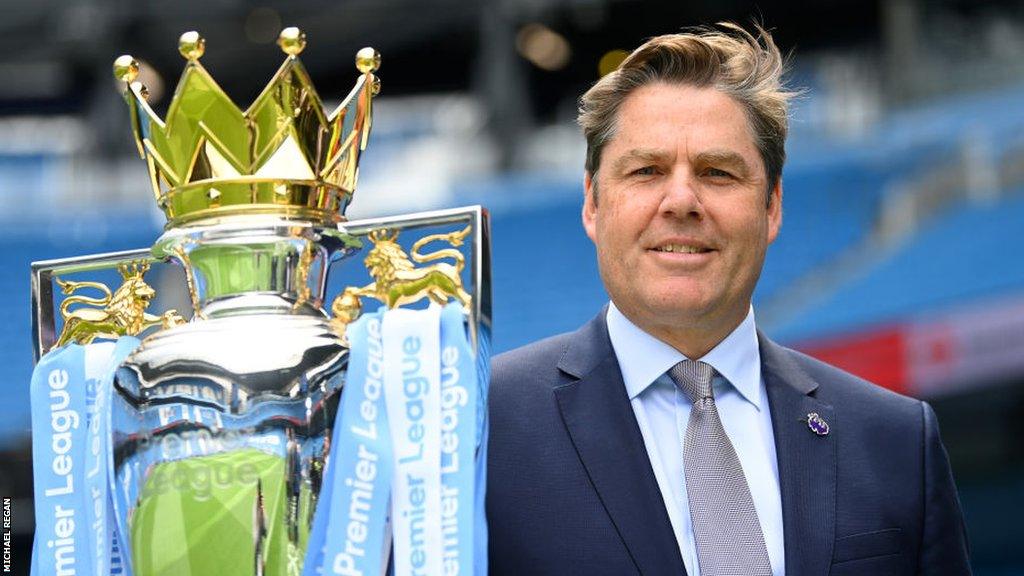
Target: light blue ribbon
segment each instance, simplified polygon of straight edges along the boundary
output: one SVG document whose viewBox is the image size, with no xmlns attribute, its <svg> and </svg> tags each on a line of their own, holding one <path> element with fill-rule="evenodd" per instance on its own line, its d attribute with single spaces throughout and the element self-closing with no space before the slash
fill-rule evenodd
<svg viewBox="0 0 1024 576">
<path fill-rule="evenodd" d="M 462 307 L 451 303 L 443 309 L 441 317 L 441 365 L 442 429 L 441 433 L 442 531 L 444 542 L 443 570 L 445 575 L 469 574 L 474 563 L 474 541 L 476 537 L 474 530 L 476 460 L 479 391 L 473 353 L 467 340 Z"/>
<path fill-rule="evenodd" d="M 332 447 L 324 475 L 319 505 L 315 513 L 303 575 L 379 576 L 386 560 L 384 545 L 392 469 L 391 443 L 383 394 L 383 371 L 382 312 L 365 315 L 347 328 L 347 336 L 352 343 L 344 388 L 332 436 Z"/>
<path fill-rule="evenodd" d="M 383 376 L 372 363 L 386 359 L 372 357 L 382 350 L 381 341 L 384 310 L 364 316 L 348 327 L 347 335 L 351 345 L 346 381 L 335 423 L 331 447 L 309 541 L 303 576 L 342 575 L 380 576 L 391 551 L 384 549 L 393 457 L 382 386 Z M 460 304 L 450 304 L 442 310 L 440 327 L 442 415 L 442 438 L 442 517 L 445 548 L 444 574 L 487 574 L 487 531 L 484 511 L 487 429 L 486 409 L 489 365 L 489 340 L 482 330 L 478 352 L 475 356 L 466 336 L 465 313 Z M 375 465 L 372 483 L 358 483 L 361 465 L 366 478 L 370 462 Z M 375 438 L 365 433 L 375 424 Z M 353 511 L 362 513 L 353 519 Z"/>
<path fill-rule="evenodd" d="M 40 576 L 60 573 L 87 574 L 91 572 L 89 539 L 84 498 L 84 478 L 86 447 L 86 390 L 84 384 L 84 349 L 74 345 L 46 354 L 34 369 L 31 385 L 36 534 L 36 545 L 34 549 L 36 574 Z"/>
<path fill-rule="evenodd" d="M 477 343 L 476 371 L 478 391 L 476 410 L 477 424 L 476 435 L 476 463 L 475 480 L 476 484 L 474 508 L 474 574 L 481 576 L 488 574 L 488 544 L 489 538 L 485 507 L 487 476 L 487 454 L 489 431 L 488 401 L 490 366 L 490 334 L 488 326 L 481 326 L 478 332 Z"/>
<path fill-rule="evenodd" d="M 111 445 L 112 415 L 124 412 L 111 405 L 119 399 L 112 395 L 112 380 L 117 367 L 139 344 L 136 338 L 123 338 L 114 344 L 63 347 L 43 357 L 33 375 L 31 387 L 37 530 L 31 568 L 34 575 L 73 573 L 91 576 L 131 574 L 124 530 L 115 520 L 111 490 L 115 492 Z M 384 548 L 392 473 L 392 450 L 383 395 L 383 363 L 382 328 L 384 311 L 366 315 L 348 328 L 351 348 L 346 382 L 332 436 L 332 456 L 328 460 L 303 575 L 378 576 L 389 558 Z M 446 574 L 487 574 L 487 530 L 484 509 L 486 471 L 489 340 L 483 330 L 475 358 L 467 340 L 462 306 L 451 304 L 441 312 L 441 377 L 443 418 L 450 418 L 442 427 L 442 508 Z"/>
<path fill-rule="evenodd" d="M 36 523 L 37 527 L 31 571 L 36 575 L 73 574 L 91 576 L 107 576 L 115 565 L 125 573 L 117 551 L 112 547 L 114 527 L 110 514 L 109 482 L 111 467 L 109 409 L 113 375 L 118 365 L 140 342 L 127 336 L 114 344 L 72 345 L 50 352 L 41 359 L 32 374 L 31 399 Z"/>
</svg>

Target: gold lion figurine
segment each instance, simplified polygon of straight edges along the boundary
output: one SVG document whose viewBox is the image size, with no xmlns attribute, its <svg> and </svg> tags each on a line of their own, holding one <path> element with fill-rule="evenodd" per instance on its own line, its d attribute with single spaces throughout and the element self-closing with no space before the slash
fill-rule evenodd
<svg viewBox="0 0 1024 576">
<path fill-rule="evenodd" d="M 332 324 L 336 333 L 343 336 L 345 327 L 359 317 L 362 307 L 359 297 L 370 297 L 382 302 L 389 308 L 395 308 L 427 298 L 443 306 L 453 297 L 468 308 L 472 298 L 463 288 L 461 274 L 465 266 L 465 259 L 461 252 L 453 248 L 443 248 L 427 254 L 419 253 L 423 247 L 433 241 L 444 241 L 453 247 L 461 246 L 471 230 L 471 226 L 467 226 L 463 230 L 449 233 L 428 235 L 414 243 L 408 256 L 397 241 L 398 231 L 378 230 L 370 231 L 369 238 L 374 245 L 363 262 L 375 281 L 361 288 L 349 287 L 332 302 Z M 412 262 L 425 263 L 450 258 L 454 263 L 441 262 L 418 268 Z"/>
<path fill-rule="evenodd" d="M 143 276 L 150 266 L 145 262 L 129 262 L 118 265 L 118 269 L 124 281 L 112 295 L 107 285 L 97 282 L 79 282 L 56 279 L 63 293 L 67 295 L 60 307 L 60 312 L 65 322 L 55 348 L 72 342 L 86 345 L 97 338 L 115 339 L 124 335 L 136 335 L 148 328 L 159 325 L 166 329 L 186 322 L 175 310 L 169 310 L 159 317 L 145 312 L 156 291 L 144 281 Z M 73 293 L 81 289 L 93 289 L 101 291 L 105 296 L 98 298 Z M 73 310 L 69 309 L 75 305 L 83 305 Z"/>
</svg>

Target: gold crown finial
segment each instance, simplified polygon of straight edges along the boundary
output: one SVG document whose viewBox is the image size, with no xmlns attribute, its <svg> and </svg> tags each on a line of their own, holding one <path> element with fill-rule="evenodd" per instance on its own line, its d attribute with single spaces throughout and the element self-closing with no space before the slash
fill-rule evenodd
<svg viewBox="0 0 1024 576">
<path fill-rule="evenodd" d="M 130 55 L 116 59 L 113 74 L 128 85 L 125 96 L 131 110 L 132 127 L 141 156 L 147 161 L 155 199 L 173 227 L 225 217 L 261 214 L 330 224 L 342 220 L 355 191 L 360 156 L 367 144 L 372 121 L 372 100 L 380 85 L 373 72 L 380 65 L 380 55 L 374 49 L 363 49 L 356 59 L 361 73 L 350 93 L 333 112 L 326 111 L 298 54 L 305 48 L 305 34 L 293 26 L 281 31 L 278 43 L 288 56 L 268 85 L 247 109 L 238 108 L 199 61 L 206 44 L 198 32 L 186 32 L 179 40 L 179 52 L 188 60 L 168 110 L 164 121 L 148 106 L 146 88 L 138 81 L 139 65 Z"/>
<path fill-rule="evenodd" d="M 114 77 L 118 80 L 129 84 L 134 81 L 138 77 L 140 67 L 139 62 L 130 55 L 125 54 L 117 58 L 113 64 L 113 71 Z"/>
<path fill-rule="evenodd" d="M 149 91 L 147 86 L 141 82 L 136 81 L 131 83 L 131 88 L 144 100 L 148 101 L 149 97 Z"/>
<path fill-rule="evenodd" d="M 290 56 L 297 56 L 306 48 L 306 38 L 305 33 L 296 27 L 286 27 L 281 31 L 277 42 L 284 53 Z"/>
<path fill-rule="evenodd" d="M 375 72 L 379 69 L 381 62 L 381 56 L 378 51 L 371 47 L 364 47 L 357 52 L 356 59 L 356 66 L 359 71 L 363 73 Z"/>
<path fill-rule="evenodd" d="M 179 36 L 178 49 L 180 54 L 189 61 L 195 61 L 201 58 L 205 51 L 205 39 L 196 31 L 188 31 Z"/>
</svg>

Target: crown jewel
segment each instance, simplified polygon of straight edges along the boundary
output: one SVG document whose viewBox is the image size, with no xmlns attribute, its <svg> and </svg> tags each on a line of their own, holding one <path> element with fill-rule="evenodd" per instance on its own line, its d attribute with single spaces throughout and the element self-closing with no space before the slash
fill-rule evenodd
<svg viewBox="0 0 1024 576">
<path fill-rule="evenodd" d="M 374 74 L 381 62 L 378 51 L 364 47 L 355 58 L 360 74 L 349 96 L 328 116 L 299 57 L 306 44 L 305 34 L 293 26 L 282 31 L 277 42 L 287 57 L 270 82 L 246 111 L 239 110 L 199 62 L 205 50 L 205 40 L 196 32 L 186 32 L 179 38 L 179 51 L 187 62 L 164 121 L 148 106 L 146 86 L 137 81 L 140 65 L 129 54 L 114 60 L 114 77 L 126 84 L 125 97 L 130 109 L 132 126 L 141 157 L 147 161 L 152 188 L 158 204 L 168 218 L 167 228 L 230 215 L 271 214 L 288 218 L 327 223 L 342 221 L 357 182 L 359 155 L 365 148 L 371 125 L 371 102 L 381 86 Z"/>
</svg>

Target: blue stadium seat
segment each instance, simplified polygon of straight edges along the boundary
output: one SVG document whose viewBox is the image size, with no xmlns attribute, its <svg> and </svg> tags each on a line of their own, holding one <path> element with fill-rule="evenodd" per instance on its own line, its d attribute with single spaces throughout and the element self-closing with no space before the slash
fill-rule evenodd
<svg viewBox="0 0 1024 576">
<path fill-rule="evenodd" d="M 816 305 L 804 311 L 772 332 L 777 338 L 793 341 L 853 330 L 869 325 L 979 300 L 1024 291 L 1024 260 L 1016 253 L 1024 244 L 1024 190 L 1019 190 L 992 204 L 958 203 L 911 238 L 891 255 L 858 277 L 839 287 Z"/>
</svg>

